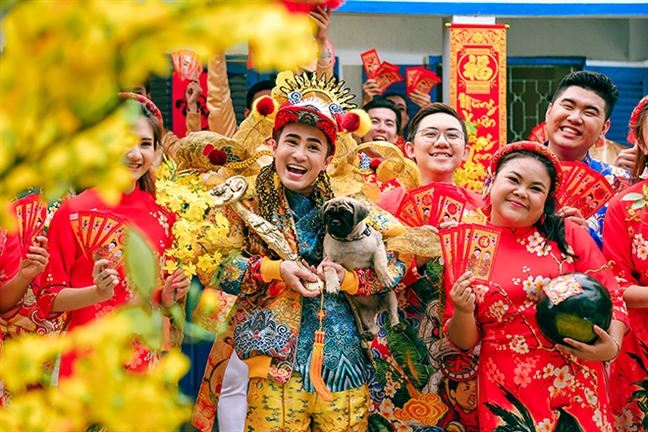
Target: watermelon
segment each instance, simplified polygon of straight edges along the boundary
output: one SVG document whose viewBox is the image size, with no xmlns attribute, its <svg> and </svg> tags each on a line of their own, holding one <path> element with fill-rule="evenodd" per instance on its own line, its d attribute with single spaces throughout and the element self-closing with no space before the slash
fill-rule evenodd
<svg viewBox="0 0 648 432">
<path fill-rule="evenodd" d="M 541 333 L 550 341 L 554 343 L 563 343 L 564 338 L 569 338 L 589 344 L 593 343 L 599 338 L 593 330 L 594 324 L 607 331 L 612 318 L 612 302 L 609 292 L 597 279 L 582 273 L 566 273 L 551 280 L 544 288 L 536 308 L 536 317 Z"/>
</svg>

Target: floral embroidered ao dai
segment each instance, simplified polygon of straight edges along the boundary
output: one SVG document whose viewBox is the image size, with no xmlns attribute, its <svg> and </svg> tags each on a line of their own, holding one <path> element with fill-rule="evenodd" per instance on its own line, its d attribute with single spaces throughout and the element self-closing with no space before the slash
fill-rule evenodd
<svg viewBox="0 0 648 432">
<path fill-rule="evenodd" d="M 628 314 L 630 319 L 631 329 L 624 337 L 620 356 L 611 364 L 610 394 L 616 430 L 625 432 L 640 431 L 642 422 L 645 427 L 648 416 L 648 308 L 628 308 Z M 645 205 L 631 208 L 636 199 L 624 200 L 630 193 L 645 196 L 644 190 L 648 185 L 648 181 L 642 181 L 615 197 L 608 205 L 603 242 L 603 251 L 607 259 L 614 260 L 613 271 L 623 290 L 631 285 L 648 286 L 648 209 Z M 644 289 L 648 297 L 648 288 Z"/>
<path fill-rule="evenodd" d="M 481 338 L 478 375 L 478 412 L 480 431 L 492 431 L 501 425 L 511 430 L 553 431 L 559 423 L 571 430 L 596 431 L 612 431 L 612 417 L 603 362 L 588 362 L 560 352 L 540 333 L 535 315 L 535 308 L 543 288 L 553 278 L 566 272 L 586 272 L 600 280 L 611 292 L 613 300 L 613 318 L 627 322 L 627 315 L 618 285 L 602 254 L 585 230 L 568 221 L 565 225 L 565 239 L 580 259 L 573 259 L 562 254 L 555 242 L 545 243 L 545 239 L 534 227 L 518 229 L 515 233 L 505 228 L 502 235 L 490 285 L 472 285 L 476 296 L 475 316 Z M 446 324 L 451 315 L 452 305 L 449 300 L 445 316 Z M 446 281 L 447 297 L 451 287 Z"/>
<path fill-rule="evenodd" d="M 49 312 L 56 296 L 62 289 L 87 287 L 94 285 L 92 273 L 94 262 L 85 255 L 77 241 L 70 221 L 74 214 L 81 210 L 93 209 L 110 212 L 125 217 L 129 223 L 140 231 L 148 240 L 155 253 L 161 257 L 172 242 L 171 230 L 175 220 L 173 216 L 157 204 L 153 195 L 137 188 L 130 194 L 123 194 L 119 203 L 115 206 L 107 205 L 93 188 L 88 190 L 62 204 L 52 220 L 48 233 L 49 242 L 50 262 L 46 270 L 48 286 L 38 300 L 42 309 Z M 73 311 L 68 312 L 67 329 L 71 330 L 112 312 L 132 300 L 135 294 L 134 287 L 130 286 L 122 264 L 117 269 L 121 282 L 114 288 L 114 295 L 110 300 Z M 155 356 L 144 348 L 136 344 L 139 354 L 138 359 L 129 365 L 129 369 L 140 371 L 146 370 L 150 362 Z M 61 362 L 60 376 L 70 376 L 73 357 L 65 355 Z"/>
</svg>

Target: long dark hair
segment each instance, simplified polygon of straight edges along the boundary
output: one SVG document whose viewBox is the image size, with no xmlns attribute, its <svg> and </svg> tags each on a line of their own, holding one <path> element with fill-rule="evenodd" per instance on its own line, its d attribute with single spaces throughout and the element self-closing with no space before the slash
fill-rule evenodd
<svg viewBox="0 0 648 432">
<path fill-rule="evenodd" d="M 557 185 L 557 174 L 554 164 L 546 157 L 538 153 L 526 150 L 519 150 L 503 156 L 497 167 L 496 171 L 493 175 L 496 177 L 506 163 L 518 158 L 527 157 L 534 159 L 542 163 L 548 173 L 551 183 L 545 203 L 542 216 L 535 224 L 536 227 L 545 238 L 547 242 L 552 241 L 556 242 L 561 252 L 565 255 L 577 258 L 568 244 L 565 239 L 565 227 L 563 218 L 556 215 L 557 202 L 554 196 Z"/>
<path fill-rule="evenodd" d="M 154 150 L 156 153 L 159 151 L 163 130 L 162 122 L 142 103 L 138 102 L 141 108 L 142 115 L 148 122 L 153 132 Z M 137 180 L 140 189 L 151 194 L 155 197 L 156 193 L 155 180 L 155 172 L 152 167 Z"/>
<path fill-rule="evenodd" d="M 648 145 L 648 143 L 644 142 L 643 135 L 643 131 L 645 119 L 648 115 L 648 103 L 646 103 L 641 110 L 635 122 L 629 125 L 636 139 L 637 143 L 641 142 L 644 148 Z M 646 156 L 643 151 L 639 146 L 638 159 L 635 165 L 634 174 L 637 179 L 642 175 L 644 170 L 646 166 Z"/>
</svg>

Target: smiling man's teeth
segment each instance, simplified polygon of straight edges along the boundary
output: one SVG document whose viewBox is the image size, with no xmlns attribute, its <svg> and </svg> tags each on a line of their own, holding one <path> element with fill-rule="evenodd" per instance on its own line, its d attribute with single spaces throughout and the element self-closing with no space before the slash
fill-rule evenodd
<svg viewBox="0 0 648 432">
<path fill-rule="evenodd" d="M 577 130 L 569 127 L 563 127 L 563 131 L 567 132 L 571 134 L 578 134 L 581 133 Z"/>
<path fill-rule="evenodd" d="M 307 170 L 305 168 L 298 166 L 292 165 L 288 165 L 287 168 L 289 171 L 294 172 L 301 173 L 305 173 Z"/>
</svg>

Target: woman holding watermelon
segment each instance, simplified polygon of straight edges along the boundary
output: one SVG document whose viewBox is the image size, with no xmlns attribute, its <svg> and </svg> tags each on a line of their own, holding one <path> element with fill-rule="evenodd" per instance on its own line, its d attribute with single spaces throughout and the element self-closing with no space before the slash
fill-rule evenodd
<svg viewBox="0 0 648 432">
<path fill-rule="evenodd" d="M 477 283 L 470 272 L 463 274 L 453 283 L 445 279 L 449 299 L 445 314 L 445 328 L 449 341 L 462 352 L 469 352 L 481 341 L 478 375 L 478 418 L 481 431 L 506 430 L 527 430 L 612 431 L 613 424 L 603 361 L 613 360 L 618 354 L 626 327 L 627 315 L 618 285 L 602 254 L 586 231 L 570 221 L 555 216 L 555 193 L 561 182 L 561 168 L 556 157 L 542 143 L 520 142 L 502 147 L 493 157 L 490 169 L 495 174 L 486 199 L 490 225 L 503 229 L 493 267 L 493 276 L 488 284 Z M 594 326 L 598 340 L 590 345 L 568 338 L 556 346 L 542 335 L 536 316 L 536 307 L 545 287 L 551 279 L 569 272 L 588 273 L 607 287 L 612 297 L 613 311 L 611 324 L 607 330 Z"/>
<path fill-rule="evenodd" d="M 85 255 L 87 251 L 73 227 L 73 222 L 81 219 L 80 213 L 91 211 L 98 211 L 115 221 L 124 221 L 126 225 L 135 227 L 143 234 L 156 254 L 161 255 L 172 243 L 171 229 L 176 218 L 155 202 L 155 178 L 152 166 L 159 145 L 162 128 L 162 116 L 154 103 L 142 96 L 127 92 L 122 97 L 136 100 L 141 109 L 141 115 L 131 129 L 140 141 L 128 151 L 123 161 L 131 173 L 131 181 L 128 189 L 122 193 L 119 203 L 113 205 L 106 203 L 95 189 L 90 189 L 64 202 L 52 219 L 48 233 L 50 252 L 50 261 L 46 271 L 47 285 L 39 297 L 39 303 L 44 312 L 53 315 L 69 311 L 66 323 L 67 329 L 71 330 L 109 313 L 133 300 L 136 294 L 128 282 L 122 264 L 117 263 L 113 269 L 109 260 L 99 259 L 93 251 L 92 259 Z M 190 279 L 178 271 L 166 279 L 164 285 L 157 290 L 154 302 L 169 305 L 183 298 L 189 289 Z M 127 366 L 130 370 L 145 371 L 155 356 L 147 349 L 137 346 L 139 358 Z M 70 376 L 74 361 L 84 350 L 77 350 L 75 354 L 64 355 L 61 361 L 60 376 Z M 104 247 L 111 250 L 107 239 Z M 112 254 L 113 261 L 118 261 L 117 255 Z M 102 228 L 97 236 L 102 234 Z"/>
<path fill-rule="evenodd" d="M 609 204 L 603 240 L 603 252 L 607 258 L 614 262 L 613 271 L 623 290 L 624 299 L 627 305 L 632 331 L 627 333 L 624 338 L 621 353 L 611 366 L 611 391 L 612 409 L 618 431 L 641 430 L 640 426 L 648 429 L 648 222 L 648 208 L 646 204 L 648 180 L 644 179 L 611 200 Z M 644 96 L 631 115 L 629 141 L 635 143 L 639 150 L 638 162 L 635 166 L 635 177 L 640 178 L 646 166 L 646 155 L 648 151 L 648 96 Z"/>
</svg>

